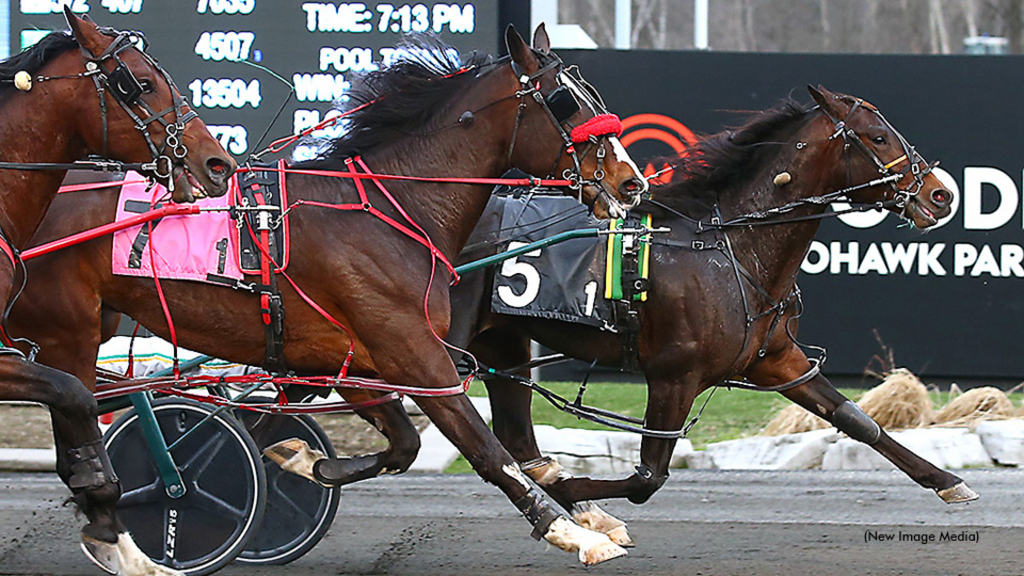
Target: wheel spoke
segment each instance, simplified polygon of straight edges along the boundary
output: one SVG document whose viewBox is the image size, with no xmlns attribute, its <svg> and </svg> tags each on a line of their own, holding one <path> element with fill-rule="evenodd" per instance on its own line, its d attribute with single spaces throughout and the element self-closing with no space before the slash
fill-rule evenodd
<svg viewBox="0 0 1024 576">
<path fill-rule="evenodd" d="M 214 434 L 193 452 L 186 462 L 179 464 L 178 468 L 183 475 L 187 472 L 190 478 L 198 478 L 203 473 L 227 442 L 227 437 L 223 434 Z"/>
<path fill-rule="evenodd" d="M 295 502 L 294 498 L 286 492 L 282 490 L 275 484 L 272 486 L 268 486 L 268 505 L 273 505 L 282 509 L 289 510 L 306 520 L 308 522 L 316 522 L 316 516 L 310 513 Z"/>
<path fill-rule="evenodd" d="M 127 491 L 122 494 L 118 503 L 118 507 L 126 507 L 150 504 L 158 501 L 165 496 L 162 480 L 158 477 L 152 483 Z"/>
<path fill-rule="evenodd" d="M 197 500 L 196 505 L 217 516 L 235 520 L 237 524 L 241 524 L 247 516 L 247 510 L 235 506 L 196 485 L 192 487 L 191 495 Z"/>
</svg>

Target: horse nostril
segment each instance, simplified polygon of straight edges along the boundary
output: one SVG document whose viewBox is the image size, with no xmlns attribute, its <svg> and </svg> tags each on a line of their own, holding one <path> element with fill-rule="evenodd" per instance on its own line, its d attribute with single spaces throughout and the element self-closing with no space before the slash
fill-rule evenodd
<svg viewBox="0 0 1024 576">
<path fill-rule="evenodd" d="M 935 189 L 931 194 L 931 199 L 936 205 L 943 206 L 949 202 L 951 198 L 951 194 L 947 191 L 943 189 Z"/>
<path fill-rule="evenodd" d="M 209 175 L 215 179 L 225 180 L 234 170 L 233 162 L 214 157 L 207 160 L 206 164 Z"/>
</svg>

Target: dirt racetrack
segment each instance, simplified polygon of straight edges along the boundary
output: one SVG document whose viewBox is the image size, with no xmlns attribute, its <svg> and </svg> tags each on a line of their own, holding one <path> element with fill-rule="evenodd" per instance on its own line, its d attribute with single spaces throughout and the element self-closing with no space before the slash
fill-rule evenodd
<svg viewBox="0 0 1024 576">
<path fill-rule="evenodd" d="M 587 570 L 570 555 L 529 539 L 527 525 L 496 490 L 472 476 L 412 475 L 377 479 L 345 488 L 341 511 L 326 539 L 304 557 L 285 567 L 232 566 L 219 573 L 225 576 L 258 575 L 456 575 L 461 576 L 545 574 L 754 576 L 951 575 L 989 576 L 1022 574 L 1021 545 L 1024 540 L 1024 500 L 1020 496 L 1024 470 L 964 470 L 962 475 L 983 497 L 968 505 L 948 506 L 897 472 L 745 472 L 677 471 L 662 491 L 643 507 L 615 501 L 607 507 L 627 520 L 638 545 L 628 556 Z M 52 475 L 10 474 L 0 476 L 0 574 L 39 575 L 100 575 L 77 550 L 77 522 L 71 511 L 59 505 L 67 493 Z M 942 542 L 943 534 L 959 539 Z"/>
</svg>

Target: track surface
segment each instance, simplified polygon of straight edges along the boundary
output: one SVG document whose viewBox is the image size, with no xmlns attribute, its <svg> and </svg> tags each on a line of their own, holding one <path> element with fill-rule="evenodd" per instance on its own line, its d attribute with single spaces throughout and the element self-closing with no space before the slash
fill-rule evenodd
<svg viewBox="0 0 1024 576">
<path fill-rule="evenodd" d="M 218 574 L 304 576 L 391 574 L 465 576 L 522 574 L 565 575 L 742 575 L 827 576 L 892 574 L 988 576 L 1022 574 L 1021 548 L 1024 537 L 1024 470 L 968 470 L 960 474 L 983 498 L 968 505 L 949 506 L 896 472 L 740 472 L 676 471 L 667 485 L 643 507 L 617 502 L 606 507 L 627 520 L 639 545 L 625 557 L 589 570 L 579 566 L 574 557 L 528 538 L 528 527 L 498 491 L 472 476 L 408 476 L 377 479 L 346 488 L 339 516 L 325 540 L 308 555 L 286 567 L 231 567 Z M 50 474 L 0 474 L 0 575 L 100 575 L 77 549 L 77 521 L 71 510 L 60 506 L 68 491 Z M 978 541 L 938 542 L 943 532 L 976 537 Z M 894 537 L 896 541 L 864 542 L 867 531 Z"/>
</svg>

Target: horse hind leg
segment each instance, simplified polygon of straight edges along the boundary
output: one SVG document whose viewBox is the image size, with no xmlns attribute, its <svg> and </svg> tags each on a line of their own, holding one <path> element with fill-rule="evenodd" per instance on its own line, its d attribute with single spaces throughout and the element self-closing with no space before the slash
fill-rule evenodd
<svg viewBox="0 0 1024 576">
<path fill-rule="evenodd" d="M 382 405 L 358 411 L 359 416 L 370 423 L 389 440 L 389 446 L 379 453 L 360 456 L 329 458 L 321 452 L 312 448 L 303 440 L 297 438 L 285 440 L 267 447 L 263 452 L 285 470 L 327 487 L 336 487 L 385 474 L 395 474 L 405 472 L 415 459 L 420 447 L 418 431 L 399 402 L 389 402 Z M 377 393 L 360 390 L 338 390 L 350 402 L 364 401 L 376 397 Z"/>
</svg>

